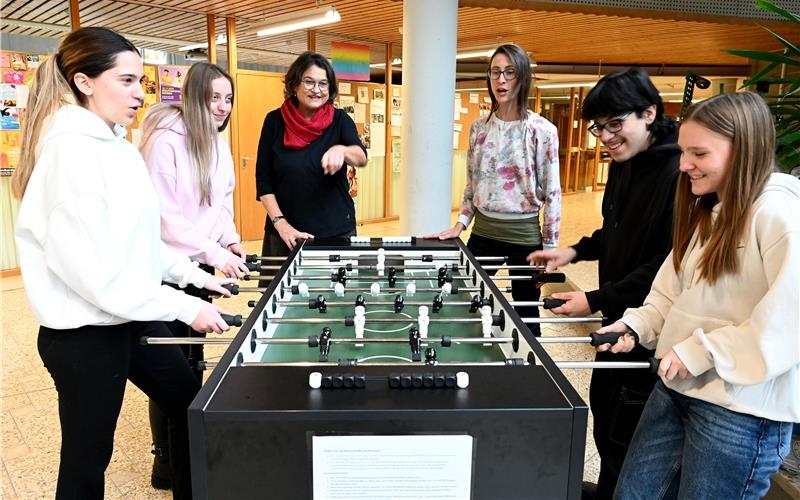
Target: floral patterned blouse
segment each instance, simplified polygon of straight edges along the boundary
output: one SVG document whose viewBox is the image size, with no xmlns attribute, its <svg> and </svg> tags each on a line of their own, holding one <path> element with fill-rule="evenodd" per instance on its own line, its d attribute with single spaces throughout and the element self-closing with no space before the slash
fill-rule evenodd
<svg viewBox="0 0 800 500">
<path fill-rule="evenodd" d="M 558 245 L 561 216 L 561 192 L 560 185 L 558 137 L 556 127 L 538 114 L 529 111 L 526 120 L 504 121 L 492 114 L 489 120 L 483 117 L 473 123 L 470 130 L 467 164 L 467 182 L 458 220 L 467 228 L 477 208 L 486 215 L 502 218 L 515 218 L 538 212 L 545 205 L 542 232 L 543 247 L 555 249 Z"/>
</svg>

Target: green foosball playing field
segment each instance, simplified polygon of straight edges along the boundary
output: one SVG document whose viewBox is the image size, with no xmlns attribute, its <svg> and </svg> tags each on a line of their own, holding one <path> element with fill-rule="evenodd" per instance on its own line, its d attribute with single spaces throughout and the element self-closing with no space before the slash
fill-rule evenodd
<svg viewBox="0 0 800 500">
<path fill-rule="evenodd" d="M 424 362 L 426 348 L 434 348 L 438 362 L 478 362 L 503 361 L 507 358 L 497 344 L 458 344 L 454 341 L 450 347 L 441 347 L 441 337 L 448 336 L 455 338 L 483 338 L 480 311 L 470 312 L 469 304 L 477 292 L 464 292 L 442 295 L 443 305 L 438 312 L 434 312 L 433 301 L 438 292 L 418 291 L 412 296 L 407 295 L 405 288 L 413 277 L 418 289 L 425 288 L 439 289 L 435 269 L 427 270 L 407 270 L 399 274 L 395 288 L 389 290 L 386 276 L 379 277 L 374 271 L 360 272 L 346 283 L 344 296 L 335 295 L 332 282 L 317 280 L 305 282 L 311 290 L 308 297 L 292 294 L 288 286 L 274 313 L 272 303 L 265 309 L 270 318 L 326 319 L 325 323 L 278 323 L 268 320 L 268 325 L 274 325 L 273 339 L 307 339 L 311 336 L 320 336 L 324 327 L 331 328 L 331 342 L 328 360 L 357 359 L 361 362 L 389 362 L 410 361 L 412 352 L 409 340 L 409 329 L 418 326 L 419 307 L 424 303 L 430 319 L 427 341 L 422 339 L 421 354 Z M 320 349 L 303 344 L 269 344 L 260 361 L 267 362 L 317 362 L 320 358 Z M 366 302 L 364 338 L 391 338 L 405 341 L 400 343 L 366 343 L 359 347 L 354 343 L 336 343 L 337 339 L 355 339 L 355 326 L 345 326 L 345 317 L 354 315 L 356 298 L 360 294 Z M 321 276 L 330 269 L 313 271 L 305 270 L 293 277 L 292 284 L 303 282 L 303 275 Z M 326 312 L 308 308 L 309 300 L 315 300 L 321 294 L 326 302 Z M 350 291 L 356 288 L 368 288 L 377 281 L 382 288 L 377 297 L 368 291 Z M 399 294 L 405 302 L 402 311 L 395 312 L 394 300 Z M 437 322 L 443 319 L 456 319 L 473 318 L 475 323 Z M 371 321 L 371 318 L 394 318 L 408 321 L 386 323 Z M 284 301 L 291 301 L 292 305 L 285 305 Z M 458 287 L 463 282 L 455 281 Z M 322 288 L 326 291 L 312 291 Z"/>
</svg>

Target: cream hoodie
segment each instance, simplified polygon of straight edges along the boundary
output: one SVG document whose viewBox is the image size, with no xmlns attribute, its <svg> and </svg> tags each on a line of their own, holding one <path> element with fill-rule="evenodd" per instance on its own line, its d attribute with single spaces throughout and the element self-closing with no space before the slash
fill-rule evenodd
<svg viewBox="0 0 800 500">
<path fill-rule="evenodd" d="M 722 276 L 713 287 L 696 275 L 697 263 L 703 249 L 692 242 L 677 274 L 673 268 L 671 255 L 666 258 L 642 307 L 625 311 L 622 321 L 638 334 L 641 344 L 651 349 L 655 347 L 658 359 L 673 349 L 693 376 L 685 380 L 663 381 L 673 390 L 738 412 L 779 421 L 800 422 L 800 181 L 788 175 L 775 173 L 771 176 L 763 192 L 756 200 L 738 251 L 741 267 L 739 274 Z"/>
<path fill-rule="evenodd" d="M 162 280 L 178 283 L 182 287 L 190 283 L 201 288 L 209 276 L 184 257 L 168 249 L 160 240 L 159 205 L 142 158 L 136 148 L 125 140 L 125 129 L 118 125 L 113 131 L 97 115 L 79 106 L 67 104 L 57 112 L 39 145 L 37 161 L 19 209 L 16 234 L 21 270 L 28 298 L 41 324 L 54 329 L 67 329 L 90 325 L 111 325 L 130 321 L 175 320 L 191 323 L 200 311 L 200 300 L 161 284 Z"/>
</svg>

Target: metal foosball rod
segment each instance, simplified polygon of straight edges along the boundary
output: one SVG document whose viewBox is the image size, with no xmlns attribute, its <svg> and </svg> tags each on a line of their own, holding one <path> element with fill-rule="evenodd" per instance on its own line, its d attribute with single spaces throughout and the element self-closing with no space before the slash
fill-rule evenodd
<svg viewBox="0 0 800 500">
<path fill-rule="evenodd" d="M 511 343 L 517 345 L 519 341 L 519 335 L 516 331 L 511 337 L 457 337 L 443 336 L 439 338 L 430 337 L 421 340 L 423 345 L 438 343 L 443 347 L 449 347 L 454 344 L 496 344 Z M 229 344 L 235 339 L 231 338 L 211 337 L 142 337 L 141 343 L 146 345 L 195 344 Z M 593 332 L 588 336 L 568 337 L 537 337 L 537 341 L 541 344 L 554 343 L 588 343 L 593 346 L 597 346 L 607 343 L 614 343 L 622 334 L 615 333 L 601 334 Z M 255 337 L 254 341 L 259 344 L 296 345 L 307 345 L 311 347 L 317 347 L 319 343 L 319 336 L 310 336 L 306 338 L 285 338 Z M 327 341 L 331 343 L 354 343 L 358 344 L 371 343 L 408 343 L 408 339 L 399 337 L 391 338 L 348 338 L 330 337 Z"/>
<path fill-rule="evenodd" d="M 321 281 L 346 283 L 347 281 L 356 280 L 366 281 L 371 280 L 386 281 L 387 279 L 390 283 L 403 282 L 401 283 L 431 280 L 438 280 L 448 282 L 453 282 L 454 280 L 465 281 L 472 281 L 474 277 L 461 275 L 441 277 L 433 276 L 418 276 L 394 277 L 340 275 L 336 273 L 322 275 L 308 275 L 304 274 L 291 276 L 291 279 L 298 281 Z M 533 281 L 539 283 L 565 283 L 565 275 L 561 273 L 534 273 L 530 275 L 494 276 L 489 276 L 492 281 Z M 246 281 L 272 279 L 276 279 L 278 275 L 246 275 L 242 279 Z"/>
<path fill-rule="evenodd" d="M 522 317 L 521 319 L 524 324 L 545 324 L 566 323 L 570 324 L 585 323 L 601 323 L 607 318 L 601 317 Z"/>
<path fill-rule="evenodd" d="M 455 295 L 460 292 L 469 293 L 481 292 L 480 287 L 465 287 L 451 286 L 450 294 Z M 300 294 L 299 285 L 294 285 L 288 286 L 281 284 L 281 292 L 289 292 L 295 295 Z M 372 287 L 349 287 L 344 289 L 345 292 L 372 292 Z M 331 287 L 308 287 L 306 291 L 316 293 L 331 292 Z M 400 288 L 390 287 L 385 289 L 379 290 L 379 293 L 401 293 L 407 290 Z M 441 288 L 421 288 L 417 287 L 415 292 L 431 292 L 438 293 L 442 291 Z M 511 292 L 511 287 L 507 287 L 507 291 Z M 240 292 L 244 290 L 240 287 Z"/>
<path fill-rule="evenodd" d="M 346 265 L 337 267 L 340 269 L 345 269 L 346 271 L 359 270 L 371 270 L 376 271 L 380 269 L 387 270 L 391 269 L 400 270 L 426 270 L 428 271 L 437 269 L 437 265 L 433 264 L 413 264 L 391 265 L 380 266 L 369 264 L 357 264 L 347 263 Z M 255 263 L 245 263 L 246 267 L 251 271 L 276 271 L 281 269 L 284 265 L 262 265 Z M 297 267 L 302 270 L 331 270 L 338 266 L 327 264 L 301 264 Z M 450 269 L 457 272 L 459 268 L 458 264 L 452 264 Z"/>
<path fill-rule="evenodd" d="M 361 300 L 357 298 L 355 304 L 349 302 L 335 301 L 330 301 L 321 294 L 315 299 L 309 299 L 308 303 L 301 301 L 294 301 L 286 299 L 281 299 L 277 301 L 278 305 L 286 307 L 307 307 L 310 309 L 319 309 L 322 303 L 326 303 L 326 307 L 352 307 L 360 305 L 365 306 L 397 306 L 398 302 L 397 296 L 402 298 L 405 306 L 428 306 L 429 302 L 409 300 L 405 300 L 403 295 L 397 295 L 393 301 L 380 301 L 382 300 L 371 301 Z M 540 307 L 546 309 L 551 309 L 563 305 L 567 301 L 563 299 L 545 298 L 543 300 L 537 301 L 510 301 L 509 304 L 513 307 Z M 484 299 L 477 295 L 470 302 L 464 301 L 452 301 L 442 302 L 442 305 L 461 307 L 466 306 L 477 309 L 484 305 L 491 305 L 494 303 L 493 296 Z M 249 307 L 255 307 L 257 302 L 251 301 L 247 303 Z"/>
<path fill-rule="evenodd" d="M 374 258 L 378 255 L 377 252 L 354 255 L 331 254 L 327 256 L 318 255 L 308 256 L 301 255 L 301 260 L 336 262 L 340 262 L 343 260 L 353 260 Z M 387 251 L 383 254 L 388 258 L 401 258 L 405 260 L 419 260 L 423 262 L 444 261 L 459 261 L 461 257 L 453 256 L 438 256 L 434 257 L 432 254 L 414 255 L 407 255 L 391 251 Z M 274 261 L 284 261 L 288 257 L 282 256 L 262 256 L 254 254 L 250 254 L 246 256 L 246 262 L 251 263 Z M 508 256 L 481 256 L 475 258 L 478 262 L 485 261 L 500 261 L 504 262 L 508 260 Z"/>
<path fill-rule="evenodd" d="M 254 263 L 268 261 L 284 261 L 288 258 L 285 256 L 262 256 L 254 254 L 247 254 L 245 260 L 246 263 Z"/>
<path fill-rule="evenodd" d="M 266 323 L 289 324 L 328 324 L 343 323 L 347 326 L 353 326 L 355 315 L 349 315 L 342 318 L 328 318 L 324 317 L 306 318 L 294 318 L 272 317 L 263 318 Z M 445 318 L 429 317 L 429 323 L 458 323 L 481 324 L 483 320 L 477 317 L 449 318 Z M 367 324 L 374 323 L 413 323 L 415 318 L 391 318 L 389 317 L 377 318 L 369 316 L 365 316 L 365 321 Z M 503 314 L 499 315 L 492 315 L 492 326 L 503 326 L 505 318 Z"/>
<path fill-rule="evenodd" d="M 510 265 L 505 264 L 501 265 L 482 265 L 481 268 L 485 270 L 502 270 L 500 269 L 514 270 L 541 271 L 545 269 L 545 266 L 537 265 Z"/>
<path fill-rule="evenodd" d="M 389 259 L 394 259 L 413 260 L 425 262 L 444 261 L 457 261 L 461 259 L 456 256 L 434 256 L 433 254 L 411 255 L 402 254 L 402 251 L 385 251 L 381 254 L 377 250 L 370 253 L 351 255 L 331 254 L 326 256 L 318 255 L 305 256 L 301 254 L 301 260 L 306 261 L 311 261 L 337 263 L 343 260 L 348 261 L 356 261 L 362 259 L 374 259 L 380 254 Z"/>
<path fill-rule="evenodd" d="M 422 345 L 438 344 L 444 347 L 449 347 L 453 344 L 501 344 L 518 342 L 518 337 L 452 337 L 444 336 L 440 338 L 426 338 L 421 340 Z M 218 344 L 229 344 L 235 339 L 229 338 L 195 337 L 142 337 L 141 344 L 151 345 Z M 257 337 L 253 340 L 258 344 L 293 345 L 307 345 L 311 347 L 318 347 L 318 339 L 315 335 L 307 338 L 263 338 Z M 387 343 L 408 344 L 409 340 L 405 338 L 340 338 L 332 337 L 327 341 L 333 344 L 340 343 L 353 343 L 357 344 L 376 343 Z M 587 343 L 590 338 L 586 337 Z"/>
</svg>

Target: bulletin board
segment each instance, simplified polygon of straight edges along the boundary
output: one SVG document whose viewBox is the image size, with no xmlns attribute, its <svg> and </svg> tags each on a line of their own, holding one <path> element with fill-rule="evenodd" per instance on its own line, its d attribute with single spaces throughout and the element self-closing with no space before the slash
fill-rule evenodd
<svg viewBox="0 0 800 500">
<path fill-rule="evenodd" d="M 386 89 L 383 84 L 363 82 L 346 82 L 339 82 L 339 95 L 334 103 L 336 107 L 344 110 L 354 121 L 360 138 L 367 149 L 369 157 L 381 157 L 391 152 L 391 145 L 386 143 L 386 128 L 389 127 L 393 138 L 399 139 L 401 133 L 402 117 L 402 98 L 400 86 L 392 87 L 392 95 L 387 97 L 385 93 Z M 386 99 L 390 100 L 390 108 L 388 116 L 386 112 Z"/>
<path fill-rule="evenodd" d="M 16 168 L 19 160 L 21 145 L 21 128 L 27 106 L 29 87 L 37 68 L 46 59 L 45 55 L 0 51 L 0 72 L 2 76 L 2 83 L 0 83 L 0 146 L 0 166 L 4 175 L 10 175 L 11 169 Z"/>
<path fill-rule="evenodd" d="M 469 133 L 472 123 L 482 117 L 488 116 L 489 111 L 491 107 L 491 102 L 487 91 L 457 91 L 455 96 L 454 117 L 454 145 L 454 149 L 467 151 L 469 144 Z M 459 140 L 455 140 L 456 132 Z"/>
</svg>

